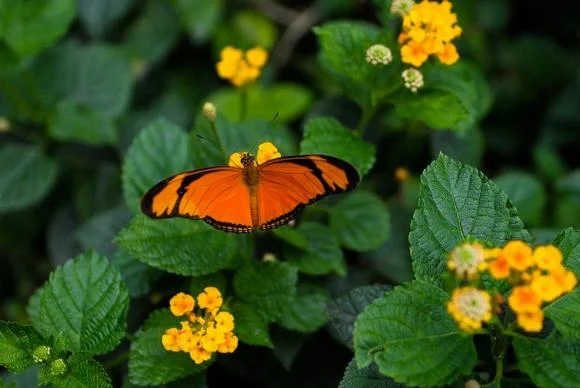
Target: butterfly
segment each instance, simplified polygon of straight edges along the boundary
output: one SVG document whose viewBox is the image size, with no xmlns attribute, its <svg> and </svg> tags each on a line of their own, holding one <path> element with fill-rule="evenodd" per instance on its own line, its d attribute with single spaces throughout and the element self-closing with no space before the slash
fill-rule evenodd
<svg viewBox="0 0 580 388">
<path fill-rule="evenodd" d="M 229 166 L 217 166 L 182 172 L 162 180 L 145 193 L 141 201 L 142 212 L 151 218 L 164 218 L 179 217 L 202 220 L 215 228 L 228 232 L 243 233 L 274 229 L 291 221 L 307 206 L 327 196 L 342 193 L 353 189 L 359 182 L 360 178 L 356 169 L 346 161 L 335 157 L 317 154 L 281 157 L 278 151 L 272 143 L 267 142 L 260 145 L 257 158 L 248 152 L 231 154 Z"/>
</svg>

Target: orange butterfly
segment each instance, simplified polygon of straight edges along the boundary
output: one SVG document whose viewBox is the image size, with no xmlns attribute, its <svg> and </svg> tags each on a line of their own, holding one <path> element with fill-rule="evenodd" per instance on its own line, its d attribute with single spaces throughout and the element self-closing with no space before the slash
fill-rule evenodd
<svg viewBox="0 0 580 388">
<path fill-rule="evenodd" d="M 158 183 L 145 194 L 141 202 L 142 212 L 153 218 L 181 217 L 195 219 L 201 219 L 215 228 L 228 232 L 247 233 L 259 230 L 269 230 L 288 223 L 306 206 L 327 196 L 344 192 L 354 188 L 360 180 L 357 170 L 347 162 L 332 156 L 320 155 L 306 155 L 282 157 L 275 147 L 269 142 L 260 144 L 257 159 L 249 153 L 234 153 L 230 158 L 229 166 L 218 166 L 188 171 L 177 174 Z"/>
</svg>

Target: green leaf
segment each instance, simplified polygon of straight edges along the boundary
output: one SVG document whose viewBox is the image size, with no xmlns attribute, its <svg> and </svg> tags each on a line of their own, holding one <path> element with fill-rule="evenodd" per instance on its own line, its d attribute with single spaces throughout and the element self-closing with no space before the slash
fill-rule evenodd
<svg viewBox="0 0 580 388">
<path fill-rule="evenodd" d="M 422 121 L 431 128 L 452 130 L 458 132 L 464 132 L 472 128 L 477 122 L 489 109 L 491 102 L 491 95 L 489 86 L 486 82 L 480 70 L 474 65 L 461 61 L 453 66 L 437 65 L 424 66 L 421 70 L 424 76 L 425 86 L 417 93 L 412 93 L 405 89 L 400 92 L 395 101 L 395 114 L 402 118 Z"/>
<path fill-rule="evenodd" d="M 313 99 L 312 91 L 298 84 L 286 83 L 278 83 L 267 87 L 257 84 L 252 86 L 247 89 L 247 98 L 246 115 L 243 121 L 257 119 L 268 121 L 272 120 L 277 113 L 276 121 L 279 123 L 284 123 L 295 120 L 303 114 L 309 107 Z M 225 88 L 217 91 L 206 99 L 215 104 L 218 112 L 226 118 L 234 122 L 241 121 L 242 97 L 239 89 Z"/>
<path fill-rule="evenodd" d="M 212 38 L 213 50 L 217 55 L 225 46 L 232 46 L 244 49 L 248 49 L 252 47 L 259 46 L 267 50 L 272 48 L 277 39 L 277 27 L 271 19 L 255 11 L 246 9 L 237 13 L 230 19 L 225 22 L 220 24 L 216 32 Z"/>
<path fill-rule="evenodd" d="M 110 144 L 115 144 L 117 140 L 117 131 L 113 122 L 110 118 L 99 112 L 88 107 L 82 106 L 70 101 L 64 100 L 57 105 L 53 114 L 49 119 L 48 128 L 48 132 L 50 136 L 57 140 L 82 142 L 95 145 Z"/>
<path fill-rule="evenodd" d="M 239 269 L 234 277 L 233 284 L 236 295 L 241 301 L 253 307 L 256 312 L 268 322 L 274 321 L 282 315 L 287 307 L 294 299 L 298 277 L 296 268 L 286 263 L 278 262 L 250 262 Z"/>
<path fill-rule="evenodd" d="M 273 230 L 273 234 L 278 238 L 296 247 L 304 250 L 308 250 L 309 246 L 308 239 L 301 233 L 296 229 L 287 225 Z"/>
<path fill-rule="evenodd" d="M 325 288 L 317 286 L 305 284 L 298 285 L 298 287 L 293 301 L 287 306 L 278 322 L 281 326 L 287 329 L 307 333 L 313 332 L 324 326 L 328 319 L 326 312 L 326 305 L 328 298 L 328 293 Z"/>
<path fill-rule="evenodd" d="M 134 22 L 130 25 L 125 39 L 124 44 L 133 55 L 148 61 L 156 62 L 164 58 L 175 44 L 179 37 L 179 15 L 175 9 L 167 2 L 163 0 L 150 0 L 145 3 L 140 14 Z"/>
<path fill-rule="evenodd" d="M 0 365 L 6 367 L 10 372 L 15 373 L 23 371 L 35 364 L 32 354 L 38 346 L 45 345 L 44 341 L 38 332 L 31 326 L 24 326 L 16 323 L 0 321 L 0 350 Z"/>
<path fill-rule="evenodd" d="M 370 192 L 358 190 L 339 199 L 336 205 L 331 208 L 330 215 L 330 227 L 332 231 L 339 239 L 342 245 L 350 249 L 361 252 L 376 249 L 382 245 L 388 239 L 390 231 L 390 220 L 388 208 L 378 196 Z"/>
<path fill-rule="evenodd" d="M 353 350 L 353 334 L 355 321 L 358 315 L 363 311 L 366 306 L 374 300 L 384 295 L 386 291 L 390 289 L 388 285 L 376 285 L 360 286 L 352 290 L 347 294 L 338 298 L 329 301 L 327 305 L 327 310 L 329 318 L 329 327 L 330 333 L 344 345 Z"/>
<path fill-rule="evenodd" d="M 56 181 L 58 168 L 56 163 L 51 159 L 42 153 L 41 150 L 34 146 L 19 144 L 8 144 L 0 149 L 0 175 L 2 178 L 0 182 L 0 214 L 11 211 L 19 210 L 36 204 L 46 196 Z"/>
<path fill-rule="evenodd" d="M 356 360 L 354 359 L 349 362 L 343 377 L 339 384 L 338 388 L 350 388 L 354 387 L 361 388 L 401 388 L 406 386 L 395 382 L 391 379 L 383 375 L 379 372 L 378 367 L 374 363 L 364 368 L 360 369 L 357 368 Z"/>
<path fill-rule="evenodd" d="M 576 340 L 580 340 L 580 318 L 578 314 L 580 310 L 580 288 L 576 288 L 570 293 L 562 296 L 545 308 L 544 311 L 545 315 L 553 321 L 558 331 L 568 338 Z"/>
<path fill-rule="evenodd" d="M 102 0 L 98 1 L 86 0 L 78 0 L 78 12 L 80 21 L 91 37 L 96 38 L 101 38 L 129 11 L 135 0 Z"/>
<path fill-rule="evenodd" d="M 16 52 L 21 56 L 27 56 L 35 54 L 54 43 L 59 37 L 65 34 L 69 26 L 76 16 L 76 0 L 56 0 L 49 2 L 42 0 L 31 0 L 14 2 L 3 0 L 0 4 L 0 37 Z"/>
<path fill-rule="evenodd" d="M 401 63 L 396 54 L 393 61 L 385 66 L 375 66 L 366 62 L 366 52 L 369 47 L 375 44 L 381 44 L 391 48 L 398 47 L 392 34 L 384 32 L 377 26 L 369 23 L 346 21 L 334 21 L 314 28 L 321 48 L 319 59 L 324 69 L 331 73 L 341 86 L 345 93 L 362 107 L 376 106 L 402 85 L 401 73 L 402 69 Z"/>
<path fill-rule="evenodd" d="M 273 344 L 269 334 L 268 326 L 268 322 L 263 316 L 259 309 L 254 307 L 248 303 L 234 301 L 230 307 L 235 322 L 234 334 L 238 337 L 240 341 L 250 345 L 267 347 L 272 348 Z"/>
<path fill-rule="evenodd" d="M 555 238 L 553 244 L 560 248 L 564 258 L 563 263 L 569 269 L 575 272 L 576 276 L 580 278 L 580 229 L 568 228 L 560 232 Z"/>
<path fill-rule="evenodd" d="M 410 385 L 433 386 L 449 384 L 462 375 L 469 374 L 477 361 L 476 352 L 471 337 L 464 334 L 446 311 L 445 305 L 449 298 L 448 294 L 439 288 L 427 282 L 414 281 L 398 287 L 381 298 L 376 300 L 366 307 L 356 320 L 354 334 L 355 356 L 359 368 L 367 367 L 374 361 L 378 366 L 381 373 L 392 378 L 396 381 Z"/>
<path fill-rule="evenodd" d="M 545 190 L 540 181 L 532 174 L 525 172 L 519 172 L 513 171 L 504 173 L 494 179 L 495 183 L 506 193 L 517 209 L 522 220 L 528 227 L 538 226 L 542 224 L 542 219 L 545 205 L 547 199 Z"/>
<path fill-rule="evenodd" d="M 187 136 L 183 130 L 164 119 L 158 119 L 140 132 L 128 150 L 124 161 L 122 178 L 125 200 L 130 209 L 136 213 L 140 213 L 140 200 L 147 190 L 160 181 L 170 176 L 191 168 L 191 158 L 188 146 Z"/>
<path fill-rule="evenodd" d="M 236 252 L 238 236 L 215 230 L 204 222 L 184 219 L 151 219 L 145 216 L 137 215 L 118 235 L 115 240 L 129 255 L 154 267 L 176 274 L 198 276 L 213 273 L 230 266 Z"/>
<path fill-rule="evenodd" d="M 227 279 L 225 275 L 221 272 L 209 274 L 208 275 L 192 277 L 191 279 L 191 283 L 189 287 L 189 293 L 195 297 L 202 292 L 203 292 L 206 287 L 215 287 L 221 291 L 222 295 L 227 294 Z"/>
<path fill-rule="evenodd" d="M 257 146 L 263 141 L 272 141 L 283 155 L 293 155 L 297 153 L 296 141 L 295 136 L 288 128 L 274 124 L 270 127 L 267 121 L 256 120 L 240 123 L 233 123 L 218 114 L 215 124 L 217 132 L 213 129 L 207 119 L 201 115 L 197 117 L 194 129 L 190 135 L 190 145 L 195 166 L 202 167 L 227 164 L 231 150 L 252 152 L 256 156 Z M 198 134 L 211 140 L 210 141 L 199 139 Z M 227 151 L 221 144 L 231 149 Z M 266 135 L 263 131 L 268 128 Z"/>
<path fill-rule="evenodd" d="M 470 166 L 464 165 L 442 154 L 426 168 L 421 177 L 421 192 L 419 202 L 411 223 L 411 231 L 409 236 L 414 273 L 417 279 L 440 284 L 440 275 L 445 269 L 448 252 L 461 242 L 470 237 L 498 246 L 503 246 L 507 241 L 517 239 L 529 241 L 530 237 L 512 204 L 504 193 L 480 171 Z"/>
<path fill-rule="evenodd" d="M 38 321 L 33 321 L 37 329 L 47 336 L 61 337 L 68 350 L 93 354 L 104 354 L 114 349 L 125 335 L 127 310 L 129 301 L 129 295 L 119 273 L 109 262 L 106 258 L 93 252 L 89 252 L 67 262 L 52 273 L 48 281 L 43 287 L 39 309 Z"/>
<path fill-rule="evenodd" d="M 73 354 L 66 360 L 67 370 L 64 375 L 51 378 L 52 385 L 56 388 L 68 388 L 72 387 L 79 388 L 112 388 L 113 386 L 109 377 L 101 365 L 90 357 L 82 354 Z"/>
<path fill-rule="evenodd" d="M 328 274 L 332 272 L 344 276 L 346 273 L 346 265 L 340 244 L 337 238 L 330 232 L 329 228 L 321 224 L 312 222 L 302 222 L 296 229 L 308 242 L 308 248 L 304 250 L 289 245 L 284 247 L 284 255 L 292 265 L 296 267 L 302 272 L 311 275 L 319 275 Z"/>
<path fill-rule="evenodd" d="M 153 268 L 137 260 L 122 250 L 118 250 L 111 260 L 112 265 L 118 270 L 129 291 L 130 297 L 137 297 L 145 295 L 149 293 L 151 289 L 151 283 L 157 274 Z"/>
<path fill-rule="evenodd" d="M 196 365 L 187 353 L 167 351 L 163 347 L 161 339 L 166 330 L 170 328 L 180 328 L 179 319 L 173 316 L 167 308 L 153 312 L 136 335 L 136 339 L 132 342 L 129 357 L 129 376 L 131 383 L 138 385 L 150 385 L 167 383 L 183 377 L 202 372 L 211 364 L 212 360 Z"/>
<path fill-rule="evenodd" d="M 518 360 L 518 364 L 522 372 L 526 373 L 537 386 L 546 387 L 572 387 L 580 385 L 580 374 L 577 373 L 580 368 L 580 343 L 558 335 L 552 335 L 545 339 L 541 339 L 519 336 L 515 337 L 513 344 Z"/>
<path fill-rule="evenodd" d="M 171 0 L 178 12 L 182 16 L 182 21 L 191 39 L 196 43 L 203 43 L 211 37 L 214 30 L 220 21 L 224 7 L 224 0 Z"/>
<path fill-rule="evenodd" d="M 338 121 L 331 117 L 319 117 L 309 120 L 306 124 L 304 130 L 304 136 L 300 145 L 300 152 L 303 154 L 324 154 L 340 158 L 352 164 L 359 172 L 363 176 L 370 170 L 374 163 L 376 150 L 373 144 L 365 141 L 356 133 L 345 127 Z"/>
</svg>

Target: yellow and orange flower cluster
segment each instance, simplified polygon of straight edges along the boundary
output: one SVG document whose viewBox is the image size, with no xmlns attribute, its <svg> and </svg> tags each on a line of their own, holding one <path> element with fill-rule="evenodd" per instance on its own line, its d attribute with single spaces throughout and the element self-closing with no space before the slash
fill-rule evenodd
<svg viewBox="0 0 580 388">
<path fill-rule="evenodd" d="M 223 303 L 223 298 L 219 290 L 214 287 L 207 287 L 197 297 L 198 313 L 195 312 L 195 299 L 191 295 L 183 293 L 176 294 L 170 301 L 170 309 L 173 315 L 188 318 L 181 322 L 181 328 L 169 328 L 162 337 L 162 344 L 166 350 L 176 352 L 187 352 L 196 364 L 200 364 L 210 359 L 213 353 L 231 353 L 235 351 L 238 345 L 238 338 L 233 334 L 234 324 L 234 318 L 230 312 L 220 311 Z"/>
<path fill-rule="evenodd" d="M 403 16 L 403 28 L 397 41 L 402 44 L 401 51 L 402 61 L 419 68 L 431 55 L 435 55 L 442 63 L 450 65 L 456 62 L 459 58 L 456 47 L 451 41 L 462 34 L 462 30 L 457 24 L 457 15 L 451 12 L 452 4 L 446 0 L 441 2 L 424 0 L 414 5 L 408 13 Z"/>
<path fill-rule="evenodd" d="M 539 246 L 534 249 L 524 242 L 516 240 L 508 242 L 503 248 L 485 249 L 480 243 L 464 243 L 450 252 L 447 266 L 460 279 L 477 280 L 482 272 L 486 272 L 496 279 L 509 281 L 513 287 L 507 301 L 510 308 L 517 316 L 517 326 L 528 332 L 538 332 L 542 329 L 544 317 L 542 304 L 553 301 L 564 294 L 570 292 L 576 287 L 577 281 L 575 274 L 564 267 L 562 254 L 559 249 L 551 245 Z M 503 297 L 499 294 L 493 299 L 487 291 L 468 286 L 455 289 L 447 309 L 463 330 L 471 331 L 481 328 L 481 324 L 490 320 L 494 305 L 502 301 Z"/>
<path fill-rule="evenodd" d="M 252 83 L 260 76 L 262 69 L 268 59 L 268 52 L 260 47 L 255 47 L 244 52 L 237 48 L 230 46 L 226 46 L 220 53 L 220 60 L 216 65 L 216 69 L 219 77 L 229 80 L 234 86 L 239 87 Z"/>
<path fill-rule="evenodd" d="M 518 326 L 529 332 L 538 332 L 542 329 L 544 316 L 541 308 L 543 303 L 553 301 L 560 296 L 573 290 L 577 283 L 576 275 L 564 267 L 562 254 L 559 249 L 551 245 L 539 246 L 533 249 L 522 241 L 511 241 L 501 249 L 497 248 L 486 250 L 486 266 L 491 276 L 497 279 L 508 279 L 514 286 L 508 300 L 508 305 L 517 315 Z"/>
</svg>

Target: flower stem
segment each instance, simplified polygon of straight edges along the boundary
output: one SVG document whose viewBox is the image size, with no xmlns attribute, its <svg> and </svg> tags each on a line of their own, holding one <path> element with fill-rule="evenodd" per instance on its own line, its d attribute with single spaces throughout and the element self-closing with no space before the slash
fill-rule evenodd
<svg viewBox="0 0 580 388">
<path fill-rule="evenodd" d="M 355 132 L 362 136 L 366 127 L 375 114 L 376 110 L 376 106 L 364 106 L 363 108 L 361 117 L 355 129 Z"/>
</svg>

